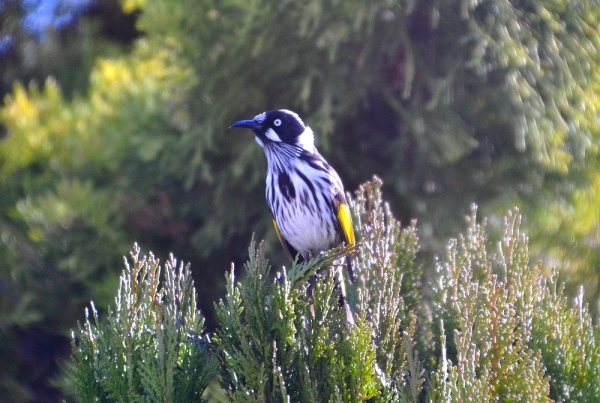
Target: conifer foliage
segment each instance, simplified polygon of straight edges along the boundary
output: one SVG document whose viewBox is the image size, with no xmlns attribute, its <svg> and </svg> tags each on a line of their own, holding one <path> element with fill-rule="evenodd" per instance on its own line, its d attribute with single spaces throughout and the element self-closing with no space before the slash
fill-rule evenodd
<svg viewBox="0 0 600 403">
<path fill-rule="evenodd" d="M 217 343 L 223 349 L 223 385 L 235 402 L 290 401 L 358 401 L 372 397 L 376 390 L 374 366 L 375 350 L 370 341 L 371 328 L 362 317 L 353 329 L 345 329 L 345 317 L 337 307 L 338 294 L 334 287 L 333 279 L 328 277 L 316 282 L 313 300 L 309 303 L 305 299 L 307 279 L 321 268 L 325 268 L 349 251 L 340 250 L 304 264 L 294 265 L 289 272 L 283 271 L 275 281 L 269 277 L 269 268 L 262 246 L 257 250 L 251 245 L 251 258 L 246 266 L 248 275 L 244 284 L 236 284 L 233 269 L 228 277 L 227 298 L 218 305 L 217 312 L 223 326 L 218 331 Z"/>
<path fill-rule="evenodd" d="M 445 261 L 437 266 L 438 279 L 433 288 L 432 314 L 440 325 L 441 358 L 439 368 L 432 376 L 431 400 L 448 402 L 469 401 L 486 401 L 543 402 L 547 401 L 594 402 L 600 395 L 600 328 L 593 322 L 587 306 L 583 304 L 582 295 L 570 306 L 557 279 L 555 270 L 548 278 L 543 276 L 540 263 L 530 268 L 527 236 L 520 231 L 521 218 L 515 208 L 505 218 L 503 236 L 494 254 L 487 238 L 485 224 L 477 224 L 474 208 L 466 233 L 449 242 Z"/>
<path fill-rule="evenodd" d="M 125 269 L 122 273 L 114 310 L 109 309 L 108 320 L 102 323 L 94 306 L 92 304 L 92 319 L 86 311 L 87 320 L 77 333 L 73 333 L 72 351 L 75 364 L 73 372 L 79 400 L 83 402 L 202 402 L 201 395 L 207 384 L 216 374 L 216 362 L 211 357 L 206 340 L 202 336 L 204 319 L 196 308 L 196 296 L 188 265 L 179 264 L 172 255 L 165 265 L 164 279 L 161 283 L 161 266 L 152 254 L 142 257 L 136 244 L 131 254 L 132 266 L 125 262 Z"/>
<path fill-rule="evenodd" d="M 541 264 L 530 266 L 527 237 L 520 231 L 520 215 L 513 209 L 504 220 L 504 235 L 496 248 L 488 242 L 485 220 L 478 224 L 474 207 L 464 234 L 449 242 L 446 255 L 436 266 L 437 278 L 434 284 L 420 285 L 421 270 L 415 262 L 419 242 L 414 224 L 403 229 L 393 217 L 380 192 L 381 183 L 377 178 L 361 187 L 351 202 L 358 240 L 357 246 L 339 247 L 309 261 L 272 273 L 262 244 L 251 243 L 242 281 L 237 278 L 233 265 L 227 276 L 227 295 L 215 306 L 220 324 L 212 340 L 202 334 L 203 318 L 195 308 L 196 296 L 187 266 L 178 265 L 172 256 L 165 266 L 162 284 L 159 262 L 151 255 L 142 258 L 136 245 L 121 278 L 115 309 L 109 311 L 107 322 L 100 321 L 95 310 L 73 338 L 74 375 L 80 401 L 200 402 L 211 378 L 219 379 L 223 391 L 219 400 L 214 393 L 210 401 L 253 402 L 458 402 L 475 401 L 548 402 L 554 401 L 595 402 L 600 393 L 600 331 L 580 296 L 571 305 L 558 285 L 556 273 L 544 277 Z M 355 254 L 357 282 L 350 286 L 349 299 L 356 316 L 356 325 L 347 327 L 343 310 L 338 307 L 338 290 L 329 270 L 347 254 Z M 309 277 L 317 275 L 313 291 L 308 290 Z"/>
</svg>

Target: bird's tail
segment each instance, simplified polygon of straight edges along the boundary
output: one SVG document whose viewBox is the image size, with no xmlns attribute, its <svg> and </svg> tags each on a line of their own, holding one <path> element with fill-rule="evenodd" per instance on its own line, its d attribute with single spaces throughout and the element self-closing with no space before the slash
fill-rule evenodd
<svg viewBox="0 0 600 403">
<path fill-rule="evenodd" d="M 346 286 L 344 279 L 343 272 L 344 266 L 347 266 L 350 279 L 353 284 L 354 281 L 353 272 L 352 272 L 350 256 L 346 258 L 347 265 L 340 262 L 336 262 L 337 264 L 336 272 L 337 276 L 337 281 L 340 292 L 339 301 L 339 305 L 344 308 L 346 317 L 346 325 L 351 328 L 354 324 L 353 313 L 350 306 L 348 302 Z"/>
<path fill-rule="evenodd" d="M 346 258 L 346 264 L 348 272 L 349 279 L 351 283 L 354 283 L 355 282 L 354 271 L 353 273 L 354 263 L 354 256 L 352 255 L 347 255 Z"/>
</svg>

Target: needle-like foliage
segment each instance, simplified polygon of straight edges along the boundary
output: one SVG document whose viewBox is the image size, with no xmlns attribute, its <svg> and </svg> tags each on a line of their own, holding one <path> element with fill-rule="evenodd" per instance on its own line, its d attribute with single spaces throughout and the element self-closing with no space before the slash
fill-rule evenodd
<svg viewBox="0 0 600 403">
<path fill-rule="evenodd" d="M 381 180 L 376 179 L 361 186 L 350 202 L 358 244 L 335 248 L 303 263 L 296 262 L 273 273 L 265 254 L 265 246 L 251 242 L 243 276 L 238 276 L 233 266 L 227 276 L 226 296 L 215 305 L 219 323 L 212 341 L 202 334 L 202 318 L 195 308 L 195 292 L 186 266 L 178 265 L 172 256 L 165 266 L 164 283 L 160 282 L 160 266 L 152 255 L 140 259 L 138 247 L 131 255 L 134 264 L 123 271 L 115 309 L 109 312 L 107 322 L 100 322 L 95 309 L 73 340 L 74 376 L 81 401 L 172 402 L 202 402 L 202 394 L 212 378 L 210 402 L 459 402 L 596 402 L 600 392 L 600 330 L 580 297 L 570 304 L 558 283 L 556 272 L 545 277 L 541 264 L 529 265 L 528 239 L 520 230 L 521 218 L 516 210 L 510 211 L 503 222 L 504 234 L 496 247 L 489 241 L 485 220 L 479 224 L 473 207 L 464 235 L 449 241 L 446 256 L 437 262 L 434 282 L 423 285 L 420 265 L 416 264 L 419 242 L 414 224 L 402 229 L 381 197 Z M 345 282 L 356 324 L 348 325 L 344 309 L 340 307 L 337 268 L 348 254 L 354 255 L 356 283 Z M 218 379 L 222 390 L 214 394 Z"/>
<path fill-rule="evenodd" d="M 73 374 L 79 400 L 83 402 L 202 402 L 201 396 L 209 381 L 216 375 L 217 365 L 209 349 L 208 340 L 202 336 L 204 319 L 196 308 L 196 295 L 188 265 L 178 264 L 172 255 L 166 263 L 164 269 L 164 280 L 161 281 L 161 266 L 152 254 L 141 257 L 139 248 L 136 244 L 131 254 L 132 266 L 126 261 L 114 307 L 110 309 L 106 321 L 101 321 L 93 304 L 91 318 L 89 313 L 83 326 L 73 333 L 72 347 L 74 363 Z"/>
<path fill-rule="evenodd" d="M 284 269 L 274 279 L 269 275 L 270 267 L 265 257 L 262 245 L 256 250 L 253 243 L 250 247 L 250 259 L 246 264 L 246 277 L 243 283 L 236 282 L 235 273 L 232 267 L 227 279 L 227 297 L 217 305 L 217 313 L 221 323 L 216 340 L 222 350 L 223 386 L 228 391 L 232 401 L 241 402 L 284 401 L 359 401 L 371 397 L 376 390 L 375 361 L 375 350 L 370 341 L 372 328 L 364 318 L 358 318 L 356 325 L 350 329 L 346 329 L 344 311 L 338 308 L 338 296 L 333 277 L 323 273 L 321 279 L 316 282 L 311 300 L 307 299 L 307 288 L 309 277 L 330 266 L 339 258 L 352 251 L 352 248 L 337 249 L 305 263 L 293 265 L 289 271 Z"/>
<path fill-rule="evenodd" d="M 474 208 L 466 234 L 448 244 L 446 261 L 437 266 L 437 281 L 433 288 L 433 303 L 435 320 L 440 324 L 441 353 L 439 370 L 432 376 L 431 400 L 449 402 L 481 401 L 538 402 L 550 401 L 569 402 L 596 402 L 600 393 L 600 333 L 581 297 L 576 298 L 572 307 L 564 295 L 555 271 L 547 278 L 543 276 L 540 264 L 529 266 L 528 238 L 520 230 L 521 218 L 516 210 L 509 212 L 504 222 L 504 234 L 495 253 L 491 253 L 484 223 L 477 224 Z"/>
</svg>

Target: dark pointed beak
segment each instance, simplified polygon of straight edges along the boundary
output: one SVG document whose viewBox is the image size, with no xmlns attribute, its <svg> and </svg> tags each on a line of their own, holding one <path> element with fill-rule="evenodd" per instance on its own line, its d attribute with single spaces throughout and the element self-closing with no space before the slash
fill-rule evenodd
<svg viewBox="0 0 600 403">
<path fill-rule="evenodd" d="M 260 128 L 260 124 L 256 122 L 256 121 L 252 119 L 253 120 L 241 120 L 234 123 L 230 126 L 230 128 L 241 127 L 243 128 L 258 129 Z"/>
</svg>

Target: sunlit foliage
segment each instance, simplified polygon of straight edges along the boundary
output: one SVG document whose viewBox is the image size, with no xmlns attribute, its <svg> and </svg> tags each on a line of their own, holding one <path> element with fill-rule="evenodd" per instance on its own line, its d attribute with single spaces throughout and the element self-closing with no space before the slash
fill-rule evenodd
<svg viewBox="0 0 600 403">
<path fill-rule="evenodd" d="M 217 304 L 218 324 L 212 343 L 199 336 L 200 315 L 191 320 L 194 294 L 187 269 L 177 267 L 172 258 L 165 267 L 165 282 L 159 286 L 158 264 L 152 255 L 142 259 L 137 248 L 132 254 L 134 267 L 127 266 L 122 276 L 114 314 L 110 312 L 107 324 L 87 321 L 73 344 L 76 367 L 71 373 L 75 376 L 81 401 L 144 401 L 158 397 L 170 402 L 180 401 L 180 389 L 193 385 L 186 380 L 196 379 L 196 397 L 205 389 L 219 362 L 221 393 L 214 393 L 216 379 L 212 385 L 212 401 L 249 402 L 460 402 L 471 401 L 550 402 L 554 401 L 595 402 L 600 391 L 600 328 L 594 324 L 581 296 L 570 305 L 557 283 L 557 276 L 543 277 L 540 265 L 530 266 L 527 237 L 520 231 L 520 216 L 513 210 L 503 220 L 503 239 L 496 247 L 489 242 L 485 222 L 478 224 L 474 210 L 468 219 L 466 233 L 448 242 L 447 254 L 437 265 L 438 280 L 426 297 L 415 260 L 419 242 L 414 226 L 401 230 L 382 198 L 379 179 L 362 185 L 351 205 L 360 241 L 356 247 L 339 247 L 312 260 L 273 272 L 262 245 L 251 243 L 242 281 L 233 265 L 227 276 L 227 295 Z M 349 285 L 357 324 L 348 327 L 343 309 L 339 308 L 335 282 L 329 271 L 348 252 L 356 255 L 357 283 Z M 313 292 L 308 292 L 308 278 L 319 273 Z"/>
<path fill-rule="evenodd" d="M 172 255 L 163 268 L 153 255 L 141 256 L 139 247 L 135 245 L 131 253 L 131 266 L 126 260 L 126 267 L 121 276 L 114 308 L 109 309 L 107 323 L 100 322 L 97 311 L 92 304 L 92 313 L 86 312 L 86 321 L 72 337 L 73 366 L 71 370 L 80 402 L 100 401 L 104 402 L 143 401 L 168 402 L 202 402 L 201 396 L 210 381 L 217 373 L 217 364 L 209 349 L 208 341 L 202 335 L 204 328 L 204 319 L 196 307 L 196 294 L 188 265 L 178 264 Z"/>
</svg>

